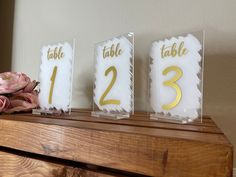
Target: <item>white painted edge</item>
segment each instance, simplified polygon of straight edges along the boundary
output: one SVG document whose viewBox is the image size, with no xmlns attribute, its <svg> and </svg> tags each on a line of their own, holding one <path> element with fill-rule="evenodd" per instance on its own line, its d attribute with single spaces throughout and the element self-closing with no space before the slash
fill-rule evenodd
<svg viewBox="0 0 236 177">
<path fill-rule="evenodd" d="M 236 177 L 236 168 L 234 168 L 233 171 L 233 177 Z"/>
</svg>

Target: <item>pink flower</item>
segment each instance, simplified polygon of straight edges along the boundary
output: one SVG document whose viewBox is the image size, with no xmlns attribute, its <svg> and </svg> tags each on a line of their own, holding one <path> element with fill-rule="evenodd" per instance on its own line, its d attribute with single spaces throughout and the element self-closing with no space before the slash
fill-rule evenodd
<svg viewBox="0 0 236 177">
<path fill-rule="evenodd" d="M 30 93 L 20 93 L 15 95 L 10 98 L 10 104 L 9 108 L 5 111 L 6 113 L 21 112 L 26 112 L 38 107 L 39 103 L 38 102 L 38 95 L 37 91 L 33 91 Z"/>
<path fill-rule="evenodd" d="M 0 94 L 6 94 L 13 93 L 20 90 L 26 88 L 24 89 L 32 91 L 37 84 L 37 82 L 35 81 L 31 82 L 30 78 L 26 75 L 24 73 L 16 72 L 7 72 L 3 73 L 0 73 Z"/>
<path fill-rule="evenodd" d="M 0 113 L 3 112 L 9 107 L 10 103 L 9 99 L 7 97 L 0 95 Z"/>
<path fill-rule="evenodd" d="M 8 113 L 19 112 L 24 111 L 24 112 L 32 110 L 34 108 L 38 107 L 39 103 L 38 102 L 38 92 L 34 90 L 35 88 L 38 84 L 39 83 L 35 81 L 31 81 L 29 77 L 23 73 L 17 72 L 7 72 L 3 73 L 0 73 L 0 114 L 1 112 Z"/>
</svg>

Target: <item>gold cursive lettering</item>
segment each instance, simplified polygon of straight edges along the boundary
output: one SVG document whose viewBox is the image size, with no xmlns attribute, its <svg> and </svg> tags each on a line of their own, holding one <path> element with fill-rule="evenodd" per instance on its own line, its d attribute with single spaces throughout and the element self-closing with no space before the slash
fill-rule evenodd
<svg viewBox="0 0 236 177">
<path fill-rule="evenodd" d="M 103 57 L 104 59 L 108 57 L 114 58 L 112 57 L 117 57 L 122 54 L 122 50 L 120 48 L 120 43 L 119 43 L 115 45 L 113 44 L 112 43 L 111 47 L 108 47 L 104 46 L 103 51 Z"/>
<path fill-rule="evenodd" d="M 59 50 L 57 46 L 55 49 L 50 49 L 49 47 L 47 54 L 47 56 L 48 60 L 52 59 L 57 60 L 55 59 L 60 59 L 64 57 L 64 53 L 62 51 L 62 47 L 59 48 Z"/>
<path fill-rule="evenodd" d="M 184 42 L 181 42 L 179 46 L 178 47 L 176 43 L 174 43 L 170 46 L 167 46 L 163 45 L 161 49 L 161 58 L 170 57 L 170 56 L 173 57 L 179 56 L 180 57 L 185 55 L 189 52 L 188 51 L 184 46 Z"/>
</svg>

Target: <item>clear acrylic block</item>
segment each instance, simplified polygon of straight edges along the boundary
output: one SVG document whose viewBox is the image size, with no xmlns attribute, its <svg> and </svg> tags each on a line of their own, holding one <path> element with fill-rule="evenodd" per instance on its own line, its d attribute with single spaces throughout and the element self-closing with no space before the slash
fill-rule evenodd
<svg viewBox="0 0 236 177">
<path fill-rule="evenodd" d="M 104 117 L 108 118 L 117 119 L 128 118 L 134 111 L 134 34 L 130 32 L 107 40 L 102 42 L 100 42 L 95 45 L 95 57 L 94 55 L 95 63 L 95 73 L 94 88 L 93 107 L 92 116 L 97 117 Z"/>
<path fill-rule="evenodd" d="M 187 33 L 182 35 L 166 38 L 162 40 L 153 41 L 150 53 L 150 71 L 149 94 L 151 109 L 150 118 L 153 119 L 172 122 L 186 123 L 198 120 L 202 121 L 203 80 L 204 49 L 204 31 L 199 31 L 201 32 Z"/>
<path fill-rule="evenodd" d="M 40 85 L 39 97 L 38 95 L 39 103 L 39 108 L 32 111 L 33 114 L 41 115 L 45 115 L 49 114 L 54 115 L 71 114 L 71 107 L 72 91 L 74 59 L 75 46 L 76 40 L 73 40 L 64 41 L 60 42 L 56 42 L 49 44 L 43 45 L 41 49 L 41 61 L 39 77 Z"/>
</svg>

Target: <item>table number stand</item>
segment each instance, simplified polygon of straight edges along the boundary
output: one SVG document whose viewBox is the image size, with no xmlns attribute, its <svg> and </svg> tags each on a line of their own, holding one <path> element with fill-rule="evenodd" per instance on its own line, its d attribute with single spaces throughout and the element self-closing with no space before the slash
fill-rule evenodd
<svg viewBox="0 0 236 177">
<path fill-rule="evenodd" d="M 130 114 L 134 114 L 134 34 L 130 32 L 126 34 L 118 36 L 96 44 L 94 53 L 95 63 L 95 74 L 94 87 L 93 106 L 93 110 L 91 115 L 95 117 L 104 117 L 114 119 L 118 119 L 129 118 Z"/>
<path fill-rule="evenodd" d="M 32 110 L 32 114 L 39 115 L 57 115 L 55 116 L 64 115 L 70 115 L 71 111 L 72 88 L 73 78 L 73 72 L 75 49 L 76 41 L 74 38 L 73 40 L 60 42 L 48 45 L 44 45 L 41 49 L 41 61 L 39 79 L 40 83 L 39 102 L 40 108 Z"/>
<path fill-rule="evenodd" d="M 175 37 L 167 38 L 163 40 L 153 41 L 150 53 L 150 64 L 149 62 L 150 70 L 149 93 L 150 103 L 152 110 L 150 114 L 150 119 L 179 123 L 186 123 L 194 121 L 198 121 L 202 122 L 203 79 L 204 57 L 204 41 L 205 35 L 204 31 L 198 31 L 200 32 L 189 33 Z"/>
</svg>

